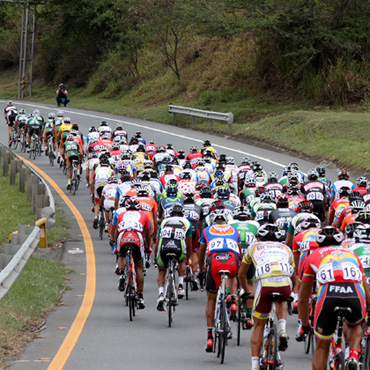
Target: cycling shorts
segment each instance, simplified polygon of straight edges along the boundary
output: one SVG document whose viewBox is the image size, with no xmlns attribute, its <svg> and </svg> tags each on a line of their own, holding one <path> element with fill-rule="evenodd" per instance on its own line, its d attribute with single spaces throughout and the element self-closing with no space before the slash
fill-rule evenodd
<svg viewBox="0 0 370 370">
<path fill-rule="evenodd" d="M 10 115 L 8 118 L 8 122 L 7 125 L 11 127 L 13 127 L 17 115 L 16 114 L 12 115 L 14 114 Z"/>
<path fill-rule="evenodd" d="M 179 262 L 183 261 L 186 255 L 185 242 L 180 240 L 162 239 L 160 242 L 157 253 L 157 264 L 159 268 L 166 269 L 168 266 L 169 258 L 169 254 L 175 254 L 176 258 Z"/>
<path fill-rule="evenodd" d="M 117 240 L 117 254 L 122 257 L 126 257 L 127 251 L 129 247 L 132 247 L 132 255 L 135 263 L 140 263 L 142 260 L 144 255 L 143 240 L 141 233 L 134 231 L 127 231 L 127 230 L 119 233 Z"/>
<path fill-rule="evenodd" d="M 26 122 L 22 120 L 23 121 L 19 121 L 17 126 L 18 126 L 19 129 L 23 129 L 26 125 Z"/>
<path fill-rule="evenodd" d="M 252 282 L 254 278 L 255 274 L 255 265 L 252 263 L 251 263 L 248 270 L 246 277 L 248 282 Z M 242 256 L 244 256 L 247 251 L 247 248 L 245 247 L 243 248 L 242 246 Z"/>
<path fill-rule="evenodd" d="M 349 324 L 357 324 L 362 322 L 366 316 L 366 312 L 365 293 L 362 284 L 353 282 L 345 283 L 335 283 L 325 284 L 320 287 L 317 295 L 318 299 L 316 305 L 314 317 L 314 333 L 319 339 L 327 341 L 333 337 L 337 323 L 337 316 L 334 312 L 335 307 L 351 307 L 352 313 L 346 316 L 345 321 Z"/>
<path fill-rule="evenodd" d="M 224 251 L 224 252 L 212 253 L 208 258 L 208 268 L 206 278 L 206 289 L 208 292 L 216 294 L 221 283 L 221 275 L 218 271 L 225 270 L 231 271 L 230 272 L 227 277 L 235 277 L 238 271 L 240 260 L 238 256 L 233 252 Z"/>
<path fill-rule="evenodd" d="M 40 132 L 40 128 L 39 127 L 35 128 L 29 127 L 28 132 L 29 137 L 32 137 L 33 134 L 36 134 L 38 136 Z"/>
<path fill-rule="evenodd" d="M 101 197 L 102 191 L 104 187 L 107 184 L 100 184 L 95 190 L 95 203 L 98 203 Z"/>
<path fill-rule="evenodd" d="M 79 156 L 73 155 L 68 155 L 68 151 L 67 153 L 66 158 L 66 168 L 72 168 L 72 162 L 73 160 L 77 160 L 79 163 Z"/>
<path fill-rule="evenodd" d="M 199 243 L 200 235 L 199 230 L 199 226 L 196 222 L 195 224 L 191 223 L 192 225 L 192 251 L 195 252 L 199 249 Z"/>
<path fill-rule="evenodd" d="M 269 286 L 263 286 L 260 281 L 255 292 L 255 297 L 253 305 L 253 316 L 260 319 L 267 319 L 271 310 L 272 306 L 272 302 L 268 294 L 275 293 L 279 293 L 283 295 L 282 299 L 276 302 L 286 301 L 290 297 L 292 290 L 290 285 L 281 286 L 277 287 Z"/>
<path fill-rule="evenodd" d="M 312 201 L 313 207 L 313 213 L 317 215 L 321 222 L 323 222 L 326 220 L 326 216 L 325 211 L 324 202 L 318 201 Z"/>
</svg>

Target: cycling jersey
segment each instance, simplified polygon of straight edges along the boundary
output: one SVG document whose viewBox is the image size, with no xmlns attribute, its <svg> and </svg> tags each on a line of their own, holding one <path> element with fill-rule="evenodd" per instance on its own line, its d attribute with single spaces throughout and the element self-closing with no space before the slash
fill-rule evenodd
<svg viewBox="0 0 370 370">
<path fill-rule="evenodd" d="M 363 243 L 360 242 L 352 244 L 349 248 L 359 257 L 360 262 L 361 261 L 368 284 L 370 284 L 370 244 L 368 243 Z"/>
<path fill-rule="evenodd" d="M 269 218 L 268 223 L 272 223 L 277 225 L 281 233 L 281 237 L 278 241 L 282 242 L 285 240 L 287 231 L 291 221 L 296 215 L 296 212 L 291 209 L 287 208 L 276 208 L 269 214 Z"/>
<path fill-rule="evenodd" d="M 339 181 L 334 182 L 331 187 L 331 197 L 335 199 L 335 200 L 339 198 L 339 189 L 343 187 L 348 187 L 351 191 L 355 188 L 354 184 L 350 181 L 346 180 L 337 180 Z"/>
<path fill-rule="evenodd" d="M 321 222 L 319 218 L 313 214 L 311 213 L 306 212 L 302 212 L 293 217 L 292 221 L 291 221 L 288 229 L 288 233 L 293 235 L 297 235 L 301 230 L 301 228 L 300 224 L 305 220 L 309 218 L 315 218 L 321 225 Z"/>
<path fill-rule="evenodd" d="M 258 229 L 260 226 L 257 221 L 249 220 L 244 221 L 238 220 L 233 220 L 229 222 L 230 225 L 236 228 L 239 232 L 241 244 L 242 253 L 244 254 L 249 246 L 257 241 L 256 237 Z"/>
</svg>

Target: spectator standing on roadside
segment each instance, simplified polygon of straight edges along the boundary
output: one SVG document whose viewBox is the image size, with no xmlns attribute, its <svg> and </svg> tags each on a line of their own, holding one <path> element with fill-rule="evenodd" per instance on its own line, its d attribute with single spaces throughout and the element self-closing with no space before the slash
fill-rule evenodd
<svg viewBox="0 0 370 370">
<path fill-rule="evenodd" d="M 56 92 L 57 97 L 56 95 L 57 106 L 60 107 L 61 104 L 63 104 L 65 108 L 66 106 L 70 100 L 67 96 L 68 94 L 67 90 L 65 88 L 63 83 L 62 83 L 58 85 L 60 86 Z"/>
</svg>

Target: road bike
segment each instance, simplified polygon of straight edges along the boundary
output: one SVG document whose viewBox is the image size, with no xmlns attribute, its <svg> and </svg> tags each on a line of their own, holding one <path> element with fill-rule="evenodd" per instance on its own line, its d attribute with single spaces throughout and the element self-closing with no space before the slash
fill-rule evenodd
<svg viewBox="0 0 370 370">
<path fill-rule="evenodd" d="M 26 133 L 25 135 L 23 128 L 21 131 L 20 141 L 21 149 L 22 152 L 26 152 L 27 148 L 27 144 Z"/>
<path fill-rule="evenodd" d="M 173 315 L 175 311 L 175 308 L 178 304 L 178 298 L 176 286 L 176 272 L 178 263 L 177 259 L 177 255 L 174 253 L 168 253 L 167 256 L 169 259 L 166 276 L 164 291 L 164 295 L 166 304 L 166 308 L 168 315 L 168 324 L 170 328 L 173 321 Z"/>
<path fill-rule="evenodd" d="M 269 297 L 272 303 L 272 307 L 267 321 L 265 325 L 263 345 L 262 344 L 260 359 L 260 370 L 282 370 L 284 366 L 278 348 L 277 328 L 275 322 L 276 305 L 276 301 L 283 299 L 283 295 L 279 293 L 274 292 L 269 294 Z M 292 297 L 289 297 L 288 301 L 292 301 Z"/>
<path fill-rule="evenodd" d="M 123 275 L 126 283 L 126 287 L 124 292 L 125 302 L 129 309 L 129 316 L 131 322 L 135 316 L 135 311 L 137 308 L 138 303 L 137 296 L 137 290 L 136 275 L 134 266 L 134 262 L 132 252 L 132 246 L 128 246 L 127 249 L 125 274 Z"/>
<path fill-rule="evenodd" d="M 29 158 L 32 159 L 36 159 L 36 155 L 41 155 L 41 144 L 40 144 L 38 135 L 34 134 L 31 137 L 31 139 L 29 151 Z"/>
<path fill-rule="evenodd" d="M 242 291 L 240 287 L 239 287 L 238 291 L 237 300 L 238 304 L 237 321 L 237 343 L 238 347 L 240 345 L 240 341 L 241 329 L 250 329 L 252 328 L 247 328 L 246 325 L 248 319 L 247 314 L 247 300 L 249 299 L 253 300 L 255 296 L 252 296 L 242 297 L 241 293 Z"/>
<path fill-rule="evenodd" d="M 186 267 L 184 280 L 185 284 L 185 294 L 186 300 L 188 300 L 189 294 L 189 290 L 192 291 L 193 291 L 193 275 L 191 266 L 189 263 L 185 265 L 187 266 Z"/>
<path fill-rule="evenodd" d="M 50 135 L 47 141 L 47 146 L 49 161 L 51 166 L 54 166 L 55 158 L 56 157 L 54 151 L 53 137 L 51 136 Z"/>
<path fill-rule="evenodd" d="M 221 276 L 221 283 L 218 290 L 217 294 L 214 317 L 214 330 L 215 336 L 214 347 L 213 351 L 217 353 L 217 357 L 220 357 L 221 363 L 222 364 L 224 363 L 225 353 L 225 348 L 227 344 L 228 339 L 231 339 L 231 327 L 228 313 L 226 303 L 226 281 L 231 271 L 225 270 L 221 270 L 218 272 Z"/>
<path fill-rule="evenodd" d="M 314 292 L 311 297 L 311 302 L 309 316 L 309 321 L 310 329 L 304 339 L 304 349 L 306 354 L 309 354 L 311 349 L 311 355 L 313 356 L 315 352 L 316 342 L 314 332 L 314 318 L 316 302 L 317 300 L 316 293 Z"/>
<path fill-rule="evenodd" d="M 11 141 L 11 147 L 13 147 L 13 150 L 16 150 L 18 146 L 19 138 L 19 136 L 17 130 L 13 128 L 12 132 Z"/>
<path fill-rule="evenodd" d="M 77 166 L 79 162 L 76 160 L 72 160 L 72 167 L 71 182 L 70 191 L 74 196 L 78 189 L 80 182 L 80 178 L 78 172 L 78 168 Z M 99 231 L 100 233 L 100 228 Z M 99 225 L 100 227 L 100 224 Z"/>
<path fill-rule="evenodd" d="M 370 312 L 368 311 L 367 321 L 364 327 L 363 328 L 363 334 L 361 342 L 361 353 L 359 353 L 359 359 L 361 364 L 360 369 L 363 370 L 370 370 Z"/>
<path fill-rule="evenodd" d="M 336 329 L 335 334 L 331 340 L 331 344 L 329 358 L 329 368 L 333 370 L 346 370 L 345 363 L 345 352 L 343 351 L 342 344 L 343 327 L 344 321 L 346 316 L 352 313 L 351 308 L 347 307 L 342 307 L 336 306 L 333 312 L 338 316 Z"/>
</svg>

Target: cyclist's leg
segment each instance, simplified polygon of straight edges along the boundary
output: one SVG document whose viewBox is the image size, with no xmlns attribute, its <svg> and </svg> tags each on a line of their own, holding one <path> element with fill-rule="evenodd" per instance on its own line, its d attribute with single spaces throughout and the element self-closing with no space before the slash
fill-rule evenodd
<svg viewBox="0 0 370 370">
<path fill-rule="evenodd" d="M 315 353 L 313 359 L 313 370 L 319 370 L 326 369 L 327 367 L 327 360 L 328 358 L 331 341 L 322 340 L 317 337 L 316 338 L 316 348 Z"/>
</svg>

